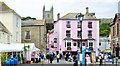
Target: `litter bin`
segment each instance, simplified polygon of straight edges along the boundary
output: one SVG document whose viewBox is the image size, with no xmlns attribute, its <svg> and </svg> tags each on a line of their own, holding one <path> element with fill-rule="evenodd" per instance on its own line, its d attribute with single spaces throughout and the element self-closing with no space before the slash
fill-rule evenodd
<svg viewBox="0 0 120 66">
<path fill-rule="evenodd" d="M 13 58 L 14 64 L 15 65 L 19 64 L 18 63 L 18 60 L 15 58 Z"/>
<path fill-rule="evenodd" d="M 6 61 L 4 62 L 5 66 L 10 66 L 10 62 L 8 61 Z"/>
<path fill-rule="evenodd" d="M 10 66 L 14 66 L 14 62 L 13 59 L 10 58 L 9 60 L 10 64 Z"/>
</svg>

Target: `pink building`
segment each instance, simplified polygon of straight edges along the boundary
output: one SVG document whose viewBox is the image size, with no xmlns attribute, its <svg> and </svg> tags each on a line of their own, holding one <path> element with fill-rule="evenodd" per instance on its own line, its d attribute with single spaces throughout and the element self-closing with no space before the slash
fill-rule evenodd
<svg viewBox="0 0 120 66">
<path fill-rule="evenodd" d="M 96 13 L 90 13 L 88 12 L 88 8 L 86 8 L 86 13 L 84 14 L 84 18 L 82 22 L 82 26 L 81 24 L 77 18 L 76 20 L 76 16 L 80 13 L 69 13 L 64 16 L 60 18 L 59 17 L 60 15 L 58 14 L 58 19 L 54 24 L 54 28 L 48 35 L 48 43 L 49 51 L 56 52 L 54 53 L 59 52 L 63 53 L 67 52 L 70 52 L 76 54 L 78 50 L 78 48 L 81 44 L 80 45 L 81 27 L 82 27 L 82 50 L 86 48 L 89 48 L 96 52 L 96 56 L 98 54 L 99 42 L 99 19 L 96 19 L 95 14 Z"/>
</svg>

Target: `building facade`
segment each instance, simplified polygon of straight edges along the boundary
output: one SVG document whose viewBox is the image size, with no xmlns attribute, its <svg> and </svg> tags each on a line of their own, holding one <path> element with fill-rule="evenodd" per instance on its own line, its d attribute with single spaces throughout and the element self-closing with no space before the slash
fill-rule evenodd
<svg viewBox="0 0 120 66">
<path fill-rule="evenodd" d="M 46 11 L 45 8 L 45 6 L 43 6 L 43 20 L 46 20 L 46 23 L 54 23 L 53 11 L 53 7 L 52 5 L 51 9 Z"/>
<path fill-rule="evenodd" d="M 8 30 L 11 34 L 12 37 L 10 41 L 12 43 L 21 43 L 21 19 L 20 15 L 19 15 L 13 10 L 7 6 L 4 2 L 0 2 L 0 8 L 1 6 L 0 11 L 0 16 L 1 14 L 0 20 L 2 23 Z"/>
<path fill-rule="evenodd" d="M 10 32 L 8 30 L 2 23 L 1 21 L 0 23 L 0 43 L 3 44 L 11 44 L 11 40 L 12 36 Z"/>
<path fill-rule="evenodd" d="M 80 13 L 69 13 L 62 17 L 57 20 L 54 24 L 54 30 L 49 33 L 48 35 L 48 39 L 49 51 L 58 52 L 62 53 L 61 52 L 64 54 L 65 52 L 69 52 L 77 54 L 78 48 L 79 50 L 80 45 L 82 45 L 82 50 L 86 48 L 90 48 L 92 50 L 96 52 L 96 56 L 98 54 L 99 42 L 99 19 L 96 19 L 95 15 L 94 13 L 90 13 L 88 12 L 88 8 L 86 8 L 86 13 L 84 14 L 84 18 L 82 22 L 82 26 L 79 20 L 75 18 L 77 17 L 76 16 Z M 80 36 L 82 35 L 82 44 L 79 43 L 81 43 L 81 39 Z M 82 34 L 81 32 L 81 26 L 82 28 Z"/>
<path fill-rule="evenodd" d="M 53 10 L 53 6 L 52 5 L 51 9 L 46 11 L 45 6 L 43 6 L 43 20 L 45 20 L 46 31 L 48 34 L 48 31 L 53 29 L 54 28 L 54 24 L 53 26 L 54 22 Z"/>
<path fill-rule="evenodd" d="M 114 56 L 119 56 L 120 52 L 119 53 L 119 48 L 120 44 L 119 46 L 120 42 L 120 13 L 116 13 L 114 18 L 113 21 L 112 20 L 110 27 L 111 25 L 111 50 Z"/>
<path fill-rule="evenodd" d="M 46 33 L 45 29 L 46 31 L 45 26 L 45 20 L 30 20 L 26 21 L 22 21 L 22 36 L 21 34 L 22 39 L 22 43 L 34 43 L 36 47 L 40 49 L 41 51 L 45 51 L 46 49 L 46 41 L 47 43 L 46 39 L 47 35 L 46 37 Z"/>
<path fill-rule="evenodd" d="M 106 50 L 110 50 L 110 37 L 100 37 L 99 42 L 99 50 L 102 51 Z"/>
</svg>

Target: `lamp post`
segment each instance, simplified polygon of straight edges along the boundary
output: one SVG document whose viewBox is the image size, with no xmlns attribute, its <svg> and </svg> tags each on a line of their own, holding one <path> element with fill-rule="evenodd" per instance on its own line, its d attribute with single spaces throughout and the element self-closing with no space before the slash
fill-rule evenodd
<svg viewBox="0 0 120 66">
<path fill-rule="evenodd" d="M 82 66 L 82 22 L 84 15 L 80 13 L 75 17 L 79 20 L 79 21 L 81 25 L 80 32 L 81 33 L 80 38 L 80 42 L 78 50 L 78 61 L 80 61 L 80 66 Z M 79 60 L 79 58 L 80 58 L 80 59 Z"/>
</svg>

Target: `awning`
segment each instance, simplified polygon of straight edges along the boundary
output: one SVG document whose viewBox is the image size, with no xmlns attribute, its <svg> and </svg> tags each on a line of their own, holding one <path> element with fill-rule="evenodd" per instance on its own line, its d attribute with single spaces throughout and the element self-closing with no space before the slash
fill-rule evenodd
<svg viewBox="0 0 120 66">
<path fill-rule="evenodd" d="M 30 46 L 29 50 L 32 52 L 35 51 L 33 52 L 38 51 L 40 51 L 40 49 L 36 48 L 34 44 L 35 43 L 24 43 L 26 44 L 22 43 L 16 43 L 12 44 L 0 44 L 0 52 L 17 52 L 24 51 L 24 45 L 27 46 L 29 45 Z M 27 50 L 28 50 L 28 49 L 27 48 Z"/>
</svg>

